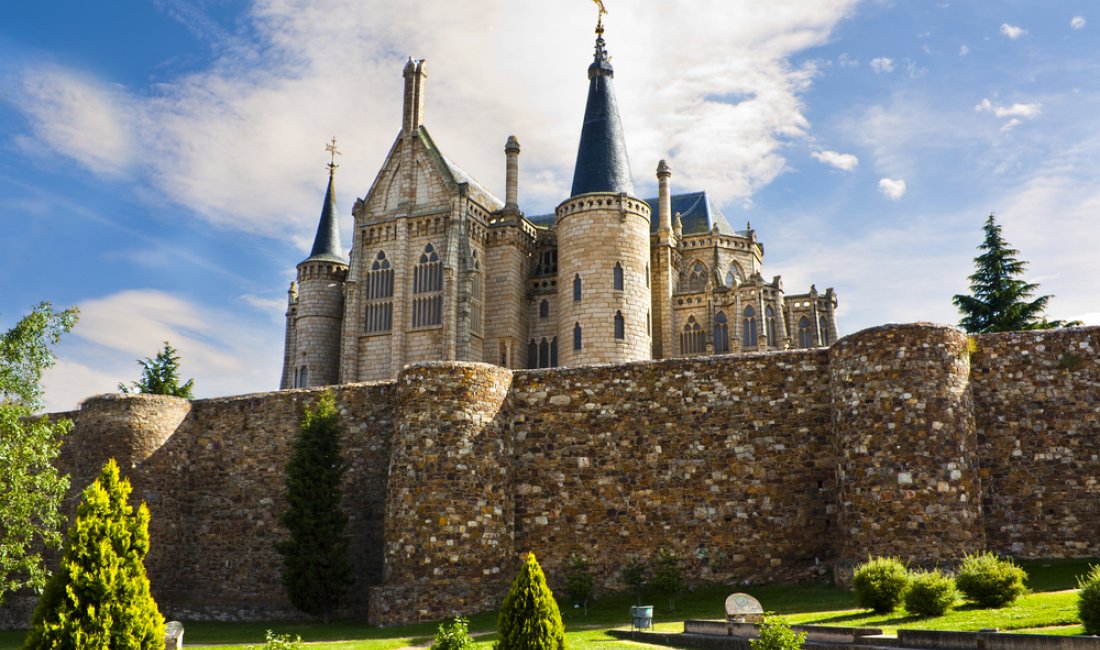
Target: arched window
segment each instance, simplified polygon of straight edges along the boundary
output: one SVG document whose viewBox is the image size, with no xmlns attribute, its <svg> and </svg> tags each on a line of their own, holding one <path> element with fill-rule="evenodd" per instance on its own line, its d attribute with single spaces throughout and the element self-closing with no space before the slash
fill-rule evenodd
<svg viewBox="0 0 1100 650">
<path fill-rule="evenodd" d="M 527 352 L 528 368 L 534 369 L 538 367 L 538 349 L 534 338 L 529 341 Z"/>
<path fill-rule="evenodd" d="M 729 270 L 727 271 L 725 285 L 730 288 L 735 288 L 743 279 L 739 267 L 735 264 L 731 264 Z"/>
<path fill-rule="evenodd" d="M 558 350 L 557 337 L 552 337 L 550 345 L 550 367 L 556 367 L 558 364 Z"/>
<path fill-rule="evenodd" d="M 546 368 L 550 367 L 550 346 L 547 338 L 543 337 L 539 345 L 539 368 Z"/>
<path fill-rule="evenodd" d="M 540 301 L 539 310 L 539 318 L 545 319 L 549 317 L 549 312 L 550 308 L 548 299 L 544 299 Z"/>
<path fill-rule="evenodd" d="M 575 324 L 573 332 L 573 348 L 576 352 L 582 349 L 582 330 L 579 322 Z"/>
<path fill-rule="evenodd" d="M 781 344 L 777 336 L 777 326 L 774 308 L 770 305 L 765 306 L 765 324 L 768 340 L 768 344 L 773 347 L 780 347 Z"/>
<path fill-rule="evenodd" d="M 624 271 L 621 263 L 617 262 L 613 270 L 613 290 L 620 291 L 624 290 Z"/>
<path fill-rule="evenodd" d="M 687 270 L 684 285 L 684 292 L 696 292 L 705 290 L 707 282 L 707 268 L 701 261 L 695 261 Z"/>
<path fill-rule="evenodd" d="M 614 337 L 621 340 L 625 339 L 625 322 L 621 311 L 617 311 L 614 317 Z"/>
<path fill-rule="evenodd" d="M 715 315 L 714 338 L 714 351 L 717 353 L 729 353 L 729 331 L 727 318 L 723 312 L 719 312 Z"/>
<path fill-rule="evenodd" d="M 442 324 L 442 305 L 443 273 L 442 262 L 430 243 L 425 247 L 414 270 L 413 277 L 413 305 L 412 324 L 413 328 L 437 326 Z"/>
<path fill-rule="evenodd" d="M 475 333 L 482 333 L 483 317 L 482 276 L 478 251 L 474 250 L 472 253 L 472 260 L 473 264 L 471 282 L 471 292 L 470 296 L 471 304 L 471 330 Z"/>
<path fill-rule="evenodd" d="M 582 292 L 582 282 L 579 274 L 576 274 L 573 281 L 573 301 L 577 302 L 581 300 Z"/>
<path fill-rule="evenodd" d="M 746 348 L 752 348 L 758 346 L 757 318 L 753 306 L 749 306 L 744 309 L 743 330 L 743 346 Z"/>
<path fill-rule="evenodd" d="M 827 320 L 824 315 L 819 318 L 819 326 L 821 345 L 827 347 L 830 345 L 828 325 Z"/>
<path fill-rule="evenodd" d="M 705 352 L 705 334 L 694 316 L 690 316 L 687 321 L 680 336 L 681 354 L 700 354 Z"/>
<path fill-rule="evenodd" d="M 391 330 L 393 309 L 392 300 L 394 289 L 394 270 L 391 266 L 384 251 L 379 251 L 371 264 L 370 269 L 366 274 L 365 285 L 365 333 L 376 333 L 387 332 Z"/>
<path fill-rule="evenodd" d="M 810 329 L 810 320 L 804 316 L 798 320 L 798 339 L 800 348 L 807 348 L 812 347 L 813 340 L 812 333 Z"/>
</svg>

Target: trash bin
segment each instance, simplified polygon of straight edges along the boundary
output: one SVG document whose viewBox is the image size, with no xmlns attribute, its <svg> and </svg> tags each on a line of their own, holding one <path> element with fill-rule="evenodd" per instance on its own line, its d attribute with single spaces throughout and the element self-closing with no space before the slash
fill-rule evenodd
<svg viewBox="0 0 1100 650">
<path fill-rule="evenodd" d="M 653 622 L 653 606 L 631 606 L 632 629 L 648 629 L 652 628 Z"/>
</svg>

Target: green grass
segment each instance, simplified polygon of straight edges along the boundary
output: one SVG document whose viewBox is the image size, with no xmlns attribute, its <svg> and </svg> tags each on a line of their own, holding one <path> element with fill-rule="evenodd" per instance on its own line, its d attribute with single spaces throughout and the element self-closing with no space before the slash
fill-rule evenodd
<svg viewBox="0 0 1100 650">
<path fill-rule="evenodd" d="M 1009 607 L 989 611 L 965 604 L 942 617 L 923 619 L 909 617 L 902 611 L 878 616 L 856 608 L 852 594 L 824 583 L 779 586 L 737 587 L 710 584 L 678 598 L 672 611 L 666 599 L 648 596 L 644 603 L 655 605 L 655 630 L 680 633 L 684 619 L 715 619 L 724 617 L 723 604 L 728 593 L 744 590 L 759 599 L 766 609 L 785 616 L 789 622 L 849 626 L 879 627 L 889 631 L 905 628 L 948 630 L 974 630 L 991 627 L 1035 633 L 1066 635 L 1083 633 L 1076 614 L 1076 593 L 1063 591 L 1076 588 L 1076 577 L 1088 571 L 1088 561 L 1047 560 L 1020 563 L 1029 574 L 1028 585 L 1034 592 Z M 276 622 L 249 623 L 184 622 L 186 647 L 216 646 L 217 650 L 243 650 L 249 646 L 262 646 L 265 630 L 301 635 L 310 650 L 389 650 L 431 642 L 438 624 L 427 623 L 380 629 L 357 622 L 310 623 Z M 581 609 L 562 607 L 569 650 L 638 650 L 640 644 L 624 642 L 607 635 L 607 629 L 629 626 L 629 608 L 635 600 L 620 593 L 589 604 L 587 617 Z M 470 632 L 476 635 L 476 650 L 491 650 L 495 639 L 496 613 L 470 616 Z M 25 632 L 0 632 L 0 650 L 18 650 Z"/>
</svg>

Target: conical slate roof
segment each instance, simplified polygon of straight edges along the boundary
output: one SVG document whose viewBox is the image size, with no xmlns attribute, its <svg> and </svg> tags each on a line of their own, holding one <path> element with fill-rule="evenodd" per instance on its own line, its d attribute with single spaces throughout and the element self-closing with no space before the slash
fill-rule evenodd
<svg viewBox="0 0 1100 650">
<path fill-rule="evenodd" d="M 303 262 L 316 261 L 327 261 L 347 264 L 347 260 L 342 255 L 342 250 L 338 216 L 337 214 L 334 187 L 334 174 L 330 173 L 329 182 L 322 209 L 313 247 L 309 257 Z"/>
<path fill-rule="evenodd" d="M 594 192 L 611 192 L 633 194 L 633 186 L 622 127 L 612 81 L 614 73 L 604 46 L 603 36 L 597 36 L 594 60 L 588 70 L 590 83 L 572 187 L 571 196 Z"/>
</svg>

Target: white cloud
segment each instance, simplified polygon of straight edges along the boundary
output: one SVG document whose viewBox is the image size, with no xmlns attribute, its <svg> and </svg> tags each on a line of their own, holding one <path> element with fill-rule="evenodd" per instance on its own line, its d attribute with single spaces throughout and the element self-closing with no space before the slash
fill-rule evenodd
<svg viewBox="0 0 1100 650">
<path fill-rule="evenodd" d="M 852 57 L 846 52 L 844 52 L 839 55 L 837 60 L 838 64 L 842 67 L 858 67 L 860 63 L 858 59 Z"/>
<path fill-rule="evenodd" d="M 1027 119 L 1033 119 L 1040 114 L 1042 107 L 1041 103 L 1017 103 L 1006 106 L 993 104 L 988 98 L 984 98 L 981 102 L 974 107 L 975 112 L 991 113 L 998 118 L 1011 118 L 1001 126 L 1000 132 L 1006 132 L 1010 131 Z"/>
<path fill-rule="evenodd" d="M 1007 23 L 1003 23 L 1000 28 L 1000 33 L 1011 40 L 1015 40 L 1026 34 L 1027 30 L 1017 26 L 1011 25 Z"/>
<path fill-rule="evenodd" d="M 870 64 L 875 73 L 888 73 L 893 71 L 894 67 L 894 63 L 892 59 L 887 57 L 878 57 L 871 60 Z"/>
<path fill-rule="evenodd" d="M 1075 16 L 1071 19 L 1070 24 L 1071 28 L 1075 30 L 1079 30 L 1085 27 L 1087 23 L 1086 19 L 1082 16 Z"/>
<path fill-rule="evenodd" d="M 850 171 L 854 169 L 858 166 L 859 162 L 858 158 L 852 154 L 848 154 L 827 150 L 811 152 L 811 156 L 823 163 L 844 171 Z"/>
<path fill-rule="evenodd" d="M 885 196 L 891 200 L 896 201 L 900 200 L 905 194 L 907 190 L 906 182 L 902 179 L 883 178 L 879 180 L 878 187 L 879 191 Z"/>
<path fill-rule="evenodd" d="M 970 48 L 966 44 L 962 44 L 959 49 L 959 57 L 963 57 L 967 56 L 970 52 Z"/>
</svg>

